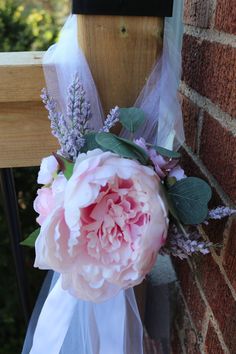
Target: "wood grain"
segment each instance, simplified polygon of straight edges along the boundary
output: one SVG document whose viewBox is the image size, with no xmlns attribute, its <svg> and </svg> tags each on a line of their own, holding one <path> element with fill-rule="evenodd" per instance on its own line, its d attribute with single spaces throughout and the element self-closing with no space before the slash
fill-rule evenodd
<svg viewBox="0 0 236 354">
<path fill-rule="evenodd" d="M 0 168 L 5 167 L 15 167 L 36 166 L 40 164 L 42 157 L 47 156 L 58 149 L 57 140 L 51 135 L 50 122 L 47 117 L 47 113 L 41 102 L 14 102 L 10 103 L 0 103 Z"/>
<path fill-rule="evenodd" d="M 0 149 L 0 168 L 9 167 L 17 167 L 36 166 L 40 164 L 42 157 L 49 155 L 52 151 L 56 151 L 58 147 L 57 141 L 51 134 L 50 123 L 47 117 L 47 112 L 41 102 L 40 95 L 41 90 L 45 85 L 42 67 L 42 60 L 43 52 L 17 52 L 15 53 L 0 53 Z"/>
<path fill-rule="evenodd" d="M 79 41 L 90 66 L 91 70 L 101 98 L 102 104 L 106 113 L 116 105 L 126 107 L 133 105 L 151 70 L 156 60 L 160 55 L 162 48 L 162 41 L 163 19 L 155 17 L 136 17 L 114 16 L 104 16 L 78 15 L 78 27 Z"/>
<path fill-rule="evenodd" d="M 42 60 L 43 52 L 13 52 L 9 53 L 0 53 L 0 102 L 13 102 L 40 101 L 40 94 L 41 90 L 45 85 L 42 67 Z"/>
</svg>

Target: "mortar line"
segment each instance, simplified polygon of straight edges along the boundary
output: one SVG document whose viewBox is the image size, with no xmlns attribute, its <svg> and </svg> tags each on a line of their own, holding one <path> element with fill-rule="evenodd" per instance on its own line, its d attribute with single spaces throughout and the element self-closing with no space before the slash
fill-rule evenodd
<svg viewBox="0 0 236 354">
<path fill-rule="evenodd" d="M 213 255 L 212 253 L 212 256 L 214 260 L 219 267 L 221 273 L 225 281 L 225 282 L 229 288 L 231 292 L 231 294 L 235 301 L 236 301 L 236 294 L 234 289 L 230 281 L 227 276 L 223 267 L 221 263 L 218 263 L 216 258 L 214 253 Z"/>
<path fill-rule="evenodd" d="M 233 207 L 234 205 L 233 201 L 228 196 L 220 185 L 215 178 L 206 167 L 198 156 L 196 156 L 186 144 L 183 144 L 182 146 L 187 153 L 195 163 L 196 163 L 200 170 L 203 174 L 208 180 L 212 187 L 216 189 L 218 191 L 217 192 L 225 205 L 228 206 Z"/>
<path fill-rule="evenodd" d="M 209 327 L 210 317 L 209 309 L 207 307 L 206 309 L 205 316 L 204 316 L 202 328 L 203 344 L 202 342 L 203 346 L 202 350 L 204 353 L 204 347 L 205 343 L 208 330 Z"/>
<path fill-rule="evenodd" d="M 223 240 L 223 249 L 221 253 L 222 254 L 221 258 L 224 259 L 226 250 L 226 246 L 227 246 L 230 234 L 230 230 L 232 225 L 235 218 L 235 215 L 232 215 L 227 222 L 224 233 L 225 234 Z"/>
<path fill-rule="evenodd" d="M 208 98 L 201 95 L 196 91 L 187 85 L 185 82 L 181 81 L 180 86 L 180 92 L 205 111 L 220 123 L 223 127 L 231 132 L 233 136 L 236 136 L 236 120 L 227 113 L 223 111 L 215 104 L 209 99 Z"/>
<path fill-rule="evenodd" d="M 211 319 L 212 326 L 213 326 L 216 332 L 220 343 L 222 348 L 225 352 L 225 354 L 230 354 L 230 352 L 226 344 L 225 343 L 222 332 L 221 331 L 217 320 L 214 315 L 212 310 L 199 281 L 196 275 L 192 262 L 188 259 L 188 263 L 192 271 L 194 278 L 196 282 L 197 287 L 206 306 L 209 312 Z"/>
<path fill-rule="evenodd" d="M 190 25 L 184 25 L 184 34 L 186 34 L 195 37 L 200 40 L 203 41 L 203 40 L 207 41 L 211 43 L 217 43 L 226 46 L 231 46 L 232 48 L 236 48 L 236 35 L 227 33 L 226 32 L 222 32 L 215 29 L 206 29 L 199 27 L 194 27 Z"/>
<path fill-rule="evenodd" d="M 199 156 L 201 143 L 201 137 L 203 124 L 204 112 L 204 111 L 201 107 L 200 110 L 197 123 L 197 133 L 196 150 L 198 156 Z"/>
<path fill-rule="evenodd" d="M 224 256 L 219 256 L 215 251 L 213 247 L 211 250 L 211 253 L 212 257 L 217 265 L 218 265 L 220 272 L 222 275 L 225 281 L 231 292 L 231 294 L 235 301 L 236 301 L 236 292 L 230 281 L 224 268 L 222 262 L 222 257 Z M 234 217 L 232 216 L 228 222 L 228 225 L 225 230 L 223 234 L 223 241 L 225 238 L 225 233 L 227 238 L 230 225 L 231 225 L 233 221 L 232 221 Z M 205 232 L 201 226 L 200 229 L 200 233 L 203 235 L 204 239 L 210 242 L 210 240 L 206 233 Z M 223 242 L 224 244 L 224 241 Z"/>
<path fill-rule="evenodd" d="M 194 322 L 192 318 L 192 316 L 187 303 L 180 284 L 178 281 L 178 290 L 181 297 L 184 303 L 186 313 L 187 313 L 191 326 L 195 333 L 197 339 L 197 343 L 200 348 L 201 345 L 203 340 L 202 333 L 203 332 L 198 331 Z"/>
</svg>

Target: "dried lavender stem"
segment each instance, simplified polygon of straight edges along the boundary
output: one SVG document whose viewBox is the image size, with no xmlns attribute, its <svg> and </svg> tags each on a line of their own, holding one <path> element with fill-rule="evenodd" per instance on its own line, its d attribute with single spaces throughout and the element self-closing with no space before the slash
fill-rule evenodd
<svg viewBox="0 0 236 354">
<path fill-rule="evenodd" d="M 119 111 L 119 107 L 117 106 L 111 110 L 108 115 L 104 123 L 104 124 L 103 128 L 100 129 L 100 132 L 109 132 L 112 127 L 119 121 L 119 115 L 120 115 Z"/>
<path fill-rule="evenodd" d="M 49 113 L 49 118 L 51 121 L 51 127 L 53 135 L 57 138 L 60 144 L 61 148 L 59 152 L 61 154 L 66 158 L 74 161 L 78 155 L 85 142 L 84 135 L 89 132 L 89 121 L 91 117 L 90 103 L 85 99 L 85 92 L 79 78 L 78 74 L 76 74 L 71 85 L 69 86 L 68 91 L 67 107 L 66 112 L 66 117 L 56 109 L 56 103 L 53 98 L 49 95 L 45 89 L 42 90 L 42 98 L 46 108 Z"/>
</svg>

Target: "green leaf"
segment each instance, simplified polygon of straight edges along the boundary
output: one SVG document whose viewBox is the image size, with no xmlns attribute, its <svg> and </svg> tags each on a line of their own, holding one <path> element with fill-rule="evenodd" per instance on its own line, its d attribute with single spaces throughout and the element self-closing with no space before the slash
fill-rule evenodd
<svg viewBox="0 0 236 354">
<path fill-rule="evenodd" d="M 153 146 L 153 147 L 157 152 L 159 154 L 163 156 L 164 157 L 176 159 L 179 159 L 181 156 L 181 154 L 177 152 L 170 150 L 167 149 L 159 146 Z"/>
<path fill-rule="evenodd" d="M 27 238 L 20 243 L 20 244 L 24 246 L 33 247 L 35 246 L 35 242 L 40 232 L 40 228 L 37 229 L 30 234 Z"/>
<path fill-rule="evenodd" d="M 164 200 L 166 200 L 168 207 L 168 209 L 171 215 L 179 222 L 179 220 L 178 215 L 177 215 L 174 207 L 173 204 L 172 200 L 168 193 L 168 191 L 165 185 L 161 183 L 160 186 L 162 191 L 163 197 L 164 195 Z"/>
<path fill-rule="evenodd" d="M 81 148 L 81 152 L 85 152 L 93 150 L 97 148 L 101 148 L 99 144 L 96 141 L 96 133 L 94 132 L 92 132 L 87 134 L 83 137 L 85 138 L 85 143 L 82 149 Z"/>
<path fill-rule="evenodd" d="M 147 164 L 149 159 L 149 158 L 145 151 L 137 145 L 126 139 L 120 138 L 113 134 L 109 133 L 105 133 L 101 132 L 103 133 L 98 133 L 96 136 L 96 140 L 99 145 L 104 149 L 110 151 L 111 151 L 123 157 L 133 159 L 139 160 L 142 164 Z"/>
<path fill-rule="evenodd" d="M 65 177 L 66 177 L 67 180 L 69 180 L 73 173 L 74 165 L 75 165 L 72 161 L 68 161 L 68 160 L 61 156 L 60 157 L 62 160 L 64 164 L 64 168 L 63 172 Z"/>
<path fill-rule="evenodd" d="M 208 203 L 212 196 L 212 192 L 210 186 L 204 181 L 198 178 L 194 177 L 189 177 L 178 181 L 172 186 L 168 190 L 168 194 L 173 205 L 176 213 L 178 217 L 183 224 L 190 225 L 196 225 L 202 223 L 206 219 L 208 212 Z"/>
<path fill-rule="evenodd" d="M 149 160 L 149 157 L 145 150 L 141 147 L 130 140 L 122 138 L 117 138 L 121 141 L 130 147 L 131 150 L 136 153 L 137 156 L 139 156 L 139 158 L 136 158 L 143 164 L 148 164 Z"/>
<path fill-rule="evenodd" d="M 75 164 L 73 162 L 66 159 L 62 156 L 56 153 L 53 153 L 53 154 L 57 161 L 59 165 L 60 170 L 63 172 L 65 177 L 69 180 L 73 173 L 74 166 Z"/>
<path fill-rule="evenodd" d="M 123 126 L 125 128 L 132 133 L 133 133 L 143 124 L 145 120 L 145 116 L 144 112 L 140 109 L 133 107 L 129 108 L 120 108 L 119 111 L 120 113 L 119 120 Z"/>
</svg>

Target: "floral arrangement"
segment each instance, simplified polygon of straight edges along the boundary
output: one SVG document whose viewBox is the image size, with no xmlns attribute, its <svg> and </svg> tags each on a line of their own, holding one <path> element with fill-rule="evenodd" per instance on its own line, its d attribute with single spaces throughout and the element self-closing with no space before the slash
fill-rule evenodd
<svg viewBox="0 0 236 354">
<path fill-rule="evenodd" d="M 117 294 L 121 288 L 125 289 L 140 283 L 154 265 L 158 253 L 176 256 L 182 259 L 196 253 L 207 254 L 212 244 L 202 239 L 196 227 L 211 218 L 220 218 L 234 212 L 229 208 L 221 207 L 209 212 L 208 203 L 212 194 L 211 189 L 205 181 L 195 177 L 187 177 L 179 164 L 180 154 L 148 143 L 141 137 L 135 141 L 132 136 L 145 121 L 145 113 L 137 108 L 115 108 L 111 110 L 104 123 L 103 128 L 96 133 L 90 124 L 92 113 L 79 77 L 76 75 L 68 91 L 68 100 L 66 116 L 58 112 L 56 103 L 46 90 L 42 90 L 42 98 L 49 115 L 53 135 L 57 138 L 60 144 L 60 151 L 43 159 L 37 180 L 43 187 L 39 188 L 34 203 L 34 209 L 39 214 L 37 221 L 40 227 L 23 242 L 24 245 L 35 246 L 36 253 L 35 266 L 44 269 L 52 269 L 62 275 L 62 287 L 78 298 L 99 302 L 107 299 Z M 130 132 L 130 139 L 124 139 L 109 132 L 118 123 Z"/>
</svg>

